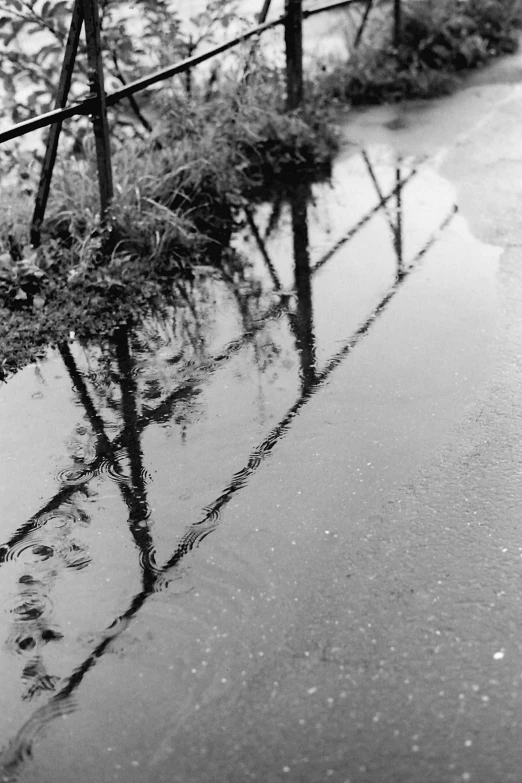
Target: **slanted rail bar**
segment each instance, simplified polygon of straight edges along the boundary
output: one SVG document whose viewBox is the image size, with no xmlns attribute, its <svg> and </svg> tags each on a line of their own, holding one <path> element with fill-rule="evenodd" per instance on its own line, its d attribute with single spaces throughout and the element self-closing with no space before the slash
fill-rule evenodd
<svg viewBox="0 0 522 783">
<path fill-rule="evenodd" d="M 70 29 L 54 109 L 19 123 L 0 133 L 0 144 L 49 126 L 54 126 L 49 134 L 31 226 L 31 243 L 36 248 L 40 242 L 40 233 L 45 213 L 62 124 L 69 117 L 90 115 L 95 138 L 100 197 L 100 213 L 102 220 L 107 218 L 113 194 L 112 171 L 107 109 L 124 99 L 176 75 L 188 72 L 194 67 L 270 29 L 284 24 L 285 34 L 287 89 L 287 111 L 300 110 L 304 97 L 302 23 L 304 19 L 319 13 L 357 4 L 367 4 L 356 40 L 356 46 L 361 36 L 374 0 L 338 0 L 325 6 L 303 10 L 303 0 L 285 0 L 285 14 L 266 22 L 271 0 L 264 0 L 257 25 L 205 53 L 191 56 L 174 65 L 169 66 L 128 84 L 109 94 L 105 92 L 98 12 L 98 0 L 74 0 Z M 66 106 L 82 25 L 85 29 L 87 47 L 90 94 L 88 98 Z M 397 18 L 401 0 L 395 0 L 395 30 L 399 29 Z"/>
<path fill-rule="evenodd" d="M 207 52 L 187 58 L 174 65 L 143 78 L 130 83 L 106 96 L 106 107 L 112 107 L 122 100 L 163 80 L 182 73 L 255 36 L 284 23 L 286 19 L 286 14 L 275 19 L 258 25 L 242 34 Z M 50 111 L 16 124 L 4 131 L 0 131 L 0 144 L 75 116 L 85 116 L 90 114 L 94 111 L 95 99 L 91 97 L 64 108 L 56 108 Z M 337 2 L 317 8 L 303 10 L 303 19 L 324 12 L 352 5 L 362 4 L 366 0 L 337 0 Z"/>
<path fill-rule="evenodd" d="M 365 0 L 336 0 L 336 2 L 331 3 L 327 5 L 309 9 L 303 9 L 303 19 L 306 19 L 314 15 L 336 9 L 353 5 L 359 5 L 363 4 Z"/>
<path fill-rule="evenodd" d="M 283 23 L 286 18 L 286 14 L 275 19 L 257 26 L 207 52 L 187 58 L 173 65 L 130 83 L 106 96 L 106 107 L 112 107 L 120 101 L 157 83 L 184 72 L 199 64 L 208 60 L 219 54 L 228 50 L 256 35 Z M 77 102 L 65 108 L 53 110 L 23 121 L 0 133 L 0 143 L 15 139 L 35 130 L 43 128 L 72 117 L 90 115 L 95 109 L 95 98 L 90 97 L 82 101 Z"/>
</svg>

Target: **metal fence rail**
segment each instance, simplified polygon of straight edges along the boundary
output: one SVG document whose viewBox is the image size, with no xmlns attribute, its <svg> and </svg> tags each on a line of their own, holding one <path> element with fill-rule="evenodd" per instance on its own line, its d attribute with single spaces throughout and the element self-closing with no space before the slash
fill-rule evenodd
<svg viewBox="0 0 522 783">
<path fill-rule="evenodd" d="M 192 56 L 124 86 L 109 94 L 105 93 L 98 7 L 98 0 L 74 0 L 70 29 L 54 109 L 21 122 L 0 133 L 0 144 L 15 139 L 42 128 L 53 126 L 48 138 L 31 227 L 31 243 L 36 247 L 40 242 L 40 231 L 45 213 L 63 120 L 76 116 L 91 116 L 95 138 L 100 197 L 100 208 L 102 220 L 106 215 L 113 195 L 111 156 L 106 110 L 122 100 L 174 76 L 190 71 L 194 67 L 250 39 L 283 24 L 285 30 L 287 101 L 288 110 L 297 110 L 303 102 L 303 63 L 302 20 L 314 15 L 357 4 L 366 6 L 354 45 L 358 45 L 374 0 L 339 0 L 316 8 L 303 10 L 303 0 L 285 0 L 285 14 L 266 22 L 271 0 L 265 0 L 256 26 L 202 54 Z M 91 94 L 86 99 L 66 106 L 81 30 L 85 24 Z M 398 28 L 397 13 L 400 21 L 400 0 L 395 0 L 396 32 Z"/>
</svg>

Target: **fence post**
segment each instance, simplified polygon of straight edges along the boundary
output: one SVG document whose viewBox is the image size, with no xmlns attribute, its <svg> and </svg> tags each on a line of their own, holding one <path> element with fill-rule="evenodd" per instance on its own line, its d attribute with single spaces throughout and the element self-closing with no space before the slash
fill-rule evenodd
<svg viewBox="0 0 522 783">
<path fill-rule="evenodd" d="M 92 119 L 95 141 L 100 195 L 101 221 L 106 217 L 113 195 L 113 187 L 111 157 L 107 115 L 100 33 L 100 25 L 98 9 L 98 0 L 83 0 L 84 4 L 85 28 L 90 89 L 95 99 L 95 108 Z"/>
<path fill-rule="evenodd" d="M 62 126 L 62 122 L 56 122 L 49 130 L 46 147 L 30 230 L 30 240 L 33 247 L 39 247 L 41 238 L 41 226 L 44 218 L 49 195 L 52 176 L 57 154 L 59 139 Z M 82 0 L 75 0 L 69 32 L 55 102 L 55 109 L 64 108 L 67 102 L 83 21 L 83 11 Z"/>
<path fill-rule="evenodd" d="M 402 17 L 401 0 L 394 0 L 394 46 L 396 50 L 400 47 L 402 39 Z"/>
<path fill-rule="evenodd" d="M 302 29 L 302 0 L 285 0 L 285 11 L 286 15 L 285 26 L 286 66 L 287 94 L 287 108 L 290 112 L 300 107 L 303 100 L 303 52 Z"/>
</svg>

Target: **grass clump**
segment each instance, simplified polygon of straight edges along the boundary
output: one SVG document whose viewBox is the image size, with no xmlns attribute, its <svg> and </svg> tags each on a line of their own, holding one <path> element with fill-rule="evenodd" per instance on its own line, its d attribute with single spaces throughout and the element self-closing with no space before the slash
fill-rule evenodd
<svg viewBox="0 0 522 783">
<path fill-rule="evenodd" d="M 392 40 L 391 6 L 387 12 L 387 20 L 371 30 L 364 45 L 356 51 L 347 63 L 336 68 L 329 76 L 329 89 L 332 97 L 355 104 L 375 104 L 409 99 L 438 97 L 454 90 L 461 80 L 464 73 L 481 66 L 494 57 L 517 51 L 522 24 L 522 0 L 407 0 L 403 3 L 401 38 L 400 46 L 395 47 Z"/>
<path fill-rule="evenodd" d="M 0 208 L 0 306 L 3 317 L 0 340 L 5 352 L 9 342 L 6 329 L 18 332 L 22 354 L 27 355 L 31 333 L 35 347 L 59 341 L 70 329 L 85 336 L 109 331 L 132 319 L 167 292 L 174 279 L 191 278 L 193 265 L 221 265 L 234 229 L 243 219 L 242 206 L 261 195 L 268 184 L 330 161 L 337 148 L 337 138 L 331 129 L 329 113 L 319 98 L 298 114 L 284 111 L 284 82 L 278 70 L 261 63 L 245 82 L 230 74 L 221 79 L 217 89 L 194 85 L 190 95 L 179 91 L 161 100 L 154 108 L 160 120 L 150 137 L 131 139 L 113 151 L 114 200 L 106 226 L 100 223 L 97 179 L 94 151 L 88 142 L 79 154 L 62 155 L 55 170 L 40 248 L 30 248 L 28 230 L 35 192 L 27 182 L 24 192 L 4 194 L 3 205 L 16 197 L 16 206 Z"/>
</svg>

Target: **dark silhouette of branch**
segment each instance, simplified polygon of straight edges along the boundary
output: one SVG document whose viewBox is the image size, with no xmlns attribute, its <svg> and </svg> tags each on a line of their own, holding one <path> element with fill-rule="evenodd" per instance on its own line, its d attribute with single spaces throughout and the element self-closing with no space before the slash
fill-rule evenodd
<svg viewBox="0 0 522 783">
<path fill-rule="evenodd" d="M 133 112 L 143 127 L 150 133 L 152 132 L 152 126 L 148 120 L 141 111 L 135 98 L 132 94 L 128 96 L 129 103 Z M 116 51 L 114 49 L 112 53 L 112 58 L 117 78 L 124 87 L 128 84 L 120 68 Z"/>
</svg>

